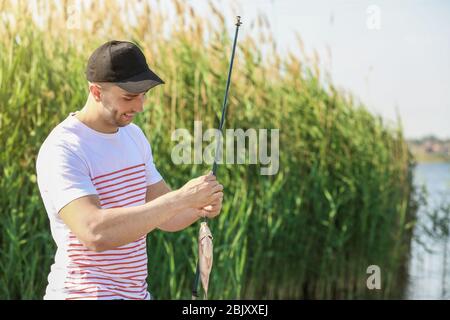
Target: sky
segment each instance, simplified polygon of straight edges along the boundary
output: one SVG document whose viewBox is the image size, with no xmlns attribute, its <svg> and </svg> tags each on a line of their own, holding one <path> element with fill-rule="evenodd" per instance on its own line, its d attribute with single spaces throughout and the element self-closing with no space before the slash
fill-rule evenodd
<svg viewBox="0 0 450 320">
<path fill-rule="evenodd" d="M 351 92 L 374 113 L 382 115 L 388 122 L 396 123 L 399 114 L 406 138 L 419 138 L 426 135 L 434 135 L 440 138 L 450 138 L 450 1 L 440 0 L 388 0 L 384 1 L 346 0 L 319 0 L 315 1 L 295 0 L 256 0 L 234 1 L 218 0 L 213 2 L 221 9 L 230 25 L 230 31 L 234 30 L 235 15 L 230 8 L 234 7 L 242 17 L 243 24 L 239 33 L 253 32 L 248 27 L 258 14 L 264 14 L 268 20 L 280 54 L 286 53 L 287 49 L 297 50 L 295 32 L 300 33 L 308 53 L 317 50 L 325 67 L 330 72 L 334 85 Z M 200 13 L 208 11 L 207 0 L 187 0 Z M 327 46 L 331 53 L 331 60 L 327 51 Z"/>
<path fill-rule="evenodd" d="M 251 27 L 258 15 L 263 14 L 269 22 L 271 32 L 276 42 L 279 54 L 284 55 L 290 50 L 300 55 L 295 33 L 300 34 L 308 54 L 316 50 L 322 62 L 322 68 L 329 72 L 334 85 L 352 93 L 356 97 L 372 112 L 380 115 L 389 123 L 396 124 L 399 115 L 406 138 L 418 138 L 428 135 L 433 135 L 441 139 L 450 138 L 450 0 L 264 0 L 211 0 L 222 12 L 229 27 L 230 34 L 234 34 L 235 14 L 241 15 L 243 24 L 240 29 L 240 37 L 247 35 L 253 36 L 258 30 Z M 185 0 L 200 14 L 208 18 L 209 8 L 207 0 Z M 172 1 L 146 0 L 152 2 L 158 2 L 170 15 L 174 13 Z M 93 0 L 73 0 L 79 3 Z M 116 0 L 122 2 L 127 0 Z"/>
</svg>

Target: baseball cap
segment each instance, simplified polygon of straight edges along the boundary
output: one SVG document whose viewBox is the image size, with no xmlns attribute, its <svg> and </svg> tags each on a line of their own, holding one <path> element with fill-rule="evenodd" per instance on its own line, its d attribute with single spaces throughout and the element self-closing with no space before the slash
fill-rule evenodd
<svg viewBox="0 0 450 320">
<path fill-rule="evenodd" d="M 93 82 L 111 82 L 123 89 L 131 93 L 142 93 L 160 84 L 164 84 L 164 81 L 151 70 L 148 66 L 144 55 L 138 46 L 131 42 L 113 40 L 105 43 L 95 50 L 89 58 L 86 70 L 86 76 L 88 81 Z"/>
</svg>

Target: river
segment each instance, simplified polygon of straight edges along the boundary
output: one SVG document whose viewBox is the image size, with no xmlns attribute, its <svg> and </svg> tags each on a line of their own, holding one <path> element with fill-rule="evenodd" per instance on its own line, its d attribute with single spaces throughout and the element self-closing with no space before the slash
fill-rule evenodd
<svg viewBox="0 0 450 320">
<path fill-rule="evenodd" d="M 417 227 L 414 231 L 415 237 L 419 237 L 431 251 L 431 253 L 414 240 L 411 249 L 411 256 L 409 264 L 409 280 L 405 296 L 406 299 L 450 299 L 450 251 L 450 240 L 436 240 L 422 232 Z M 424 185 L 428 191 L 428 198 L 429 206 L 436 208 L 450 193 L 450 163 L 428 163 L 426 164 L 418 164 L 415 170 L 414 183 L 417 185 Z M 418 211 L 418 224 L 426 222 L 424 209 Z"/>
</svg>

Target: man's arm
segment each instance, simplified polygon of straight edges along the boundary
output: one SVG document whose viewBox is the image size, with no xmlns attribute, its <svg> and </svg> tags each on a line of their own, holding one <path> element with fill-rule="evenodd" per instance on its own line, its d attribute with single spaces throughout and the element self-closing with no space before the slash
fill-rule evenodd
<svg viewBox="0 0 450 320">
<path fill-rule="evenodd" d="M 176 232 L 184 229 L 188 227 L 198 220 L 199 220 L 201 216 L 205 216 L 209 218 L 213 218 L 219 214 L 222 206 L 222 197 L 219 197 L 213 202 L 209 205 L 198 210 L 193 210 L 189 209 L 183 211 L 169 219 L 165 222 L 157 227 L 159 229 L 163 231 L 170 232 Z M 150 202 L 163 195 L 172 191 L 163 179 L 161 181 L 155 184 L 148 186 L 146 196 L 146 202 Z"/>
<path fill-rule="evenodd" d="M 211 174 L 191 180 L 180 189 L 175 191 L 169 192 L 143 205 L 124 208 L 117 208 L 101 209 L 97 195 L 85 196 L 72 201 L 59 211 L 61 218 L 83 244 L 90 249 L 96 251 L 106 251 L 130 243 L 145 235 L 178 214 L 190 211 L 197 212 L 199 208 L 209 205 L 222 197 L 222 187 Z"/>
</svg>

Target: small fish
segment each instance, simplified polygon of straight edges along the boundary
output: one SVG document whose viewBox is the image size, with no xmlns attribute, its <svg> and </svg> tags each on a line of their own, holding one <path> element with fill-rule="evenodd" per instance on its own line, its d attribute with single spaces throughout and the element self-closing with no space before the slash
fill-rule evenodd
<svg viewBox="0 0 450 320">
<path fill-rule="evenodd" d="M 206 222 L 201 222 L 199 234 L 199 261 L 200 275 L 202 284 L 204 291 L 204 298 L 207 299 L 208 286 L 209 280 L 209 276 L 212 268 L 213 258 L 213 244 L 212 240 L 213 240 L 212 234 Z"/>
</svg>

